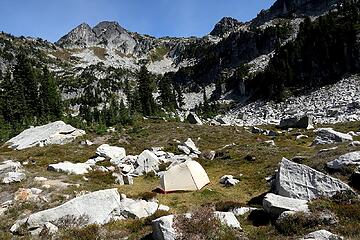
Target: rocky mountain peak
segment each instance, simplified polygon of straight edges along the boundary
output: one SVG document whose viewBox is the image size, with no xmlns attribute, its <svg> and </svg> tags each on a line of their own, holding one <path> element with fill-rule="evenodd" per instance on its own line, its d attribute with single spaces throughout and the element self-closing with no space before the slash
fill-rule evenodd
<svg viewBox="0 0 360 240">
<path fill-rule="evenodd" d="M 242 25 L 243 27 L 243 23 L 240 22 L 236 19 L 229 17 L 224 17 L 216 24 L 214 28 L 211 32 L 210 35 L 215 36 L 222 37 L 230 33 L 231 32 L 238 30 Z"/>
<path fill-rule="evenodd" d="M 66 35 L 59 40 L 56 44 L 57 44 L 63 47 L 70 47 L 68 48 L 77 47 L 102 46 L 116 48 L 122 52 L 127 53 L 131 52 L 134 48 L 136 44 L 135 40 L 127 30 L 120 26 L 119 22 L 109 21 L 104 21 L 99 23 L 92 29 L 88 24 L 84 23 L 80 25 L 71 31 Z"/>
<path fill-rule="evenodd" d="M 128 33 L 127 32 L 124 28 L 122 28 L 118 22 L 112 21 L 103 21 L 99 23 L 92 29 L 98 38 L 99 37 L 103 35 L 108 35 Z"/>
<path fill-rule="evenodd" d="M 83 47 L 90 45 L 96 41 L 96 37 L 90 26 L 86 23 L 83 23 L 78 26 L 72 30 L 66 35 L 61 38 L 56 44 L 57 44 L 61 46 L 70 46 L 77 45 Z"/>
</svg>

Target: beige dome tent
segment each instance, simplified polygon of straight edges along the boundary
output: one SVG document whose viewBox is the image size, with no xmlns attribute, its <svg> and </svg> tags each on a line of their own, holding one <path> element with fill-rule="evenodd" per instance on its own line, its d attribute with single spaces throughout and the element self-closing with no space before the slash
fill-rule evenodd
<svg viewBox="0 0 360 240">
<path fill-rule="evenodd" d="M 210 182 L 209 178 L 203 167 L 197 162 L 192 160 L 189 160 L 172 167 L 164 173 L 160 180 L 160 187 L 163 192 L 186 191 L 194 191 L 199 190 Z"/>
</svg>

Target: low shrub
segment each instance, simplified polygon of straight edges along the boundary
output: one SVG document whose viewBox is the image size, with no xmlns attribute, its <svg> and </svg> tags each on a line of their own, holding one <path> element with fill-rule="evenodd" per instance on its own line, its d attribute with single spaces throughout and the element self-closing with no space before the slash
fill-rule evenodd
<svg viewBox="0 0 360 240">
<path fill-rule="evenodd" d="M 300 212 L 298 213 L 290 214 L 284 217 L 283 217 L 276 222 L 276 229 L 282 234 L 287 236 L 298 235 L 304 234 L 306 231 L 306 229 L 312 228 L 320 224 L 321 224 L 321 220 L 318 218 L 316 214 L 307 214 Z"/>
<path fill-rule="evenodd" d="M 174 228 L 178 235 L 178 240 L 197 239 L 202 240 L 209 239 L 224 240 L 241 239 L 239 233 L 235 230 L 229 227 L 222 224 L 220 220 L 216 218 L 212 209 L 207 207 L 202 207 L 192 212 L 191 217 L 183 215 L 177 215 L 174 220 Z"/>
</svg>

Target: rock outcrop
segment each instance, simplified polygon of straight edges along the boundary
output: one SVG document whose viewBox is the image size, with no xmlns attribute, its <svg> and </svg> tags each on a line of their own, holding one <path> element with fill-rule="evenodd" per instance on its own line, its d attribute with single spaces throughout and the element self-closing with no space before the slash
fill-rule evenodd
<svg viewBox="0 0 360 240">
<path fill-rule="evenodd" d="M 334 178 L 309 167 L 305 165 L 295 163 L 283 158 L 279 166 L 276 176 L 274 184 L 276 193 L 282 196 L 291 198 L 307 200 L 315 199 L 321 197 L 331 197 L 338 193 L 343 191 L 347 191 L 354 192 L 349 186 L 338 179 Z"/>
<path fill-rule="evenodd" d="M 71 126 L 66 124 L 62 121 L 58 121 L 56 122 L 50 123 L 42 126 L 34 127 L 29 128 L 7 142 L 12 149 L 20 150 L 32 147 L 40 146 L 40 147 L 53 144 L 64 144 L 68 143 L 81 136 L 85 134 L 85 131 L 77 129 Z"/>
</svg>

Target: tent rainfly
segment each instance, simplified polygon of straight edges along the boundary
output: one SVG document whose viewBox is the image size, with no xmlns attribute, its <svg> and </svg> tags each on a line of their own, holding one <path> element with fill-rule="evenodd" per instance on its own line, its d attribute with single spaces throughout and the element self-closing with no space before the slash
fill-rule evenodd
<svg viewBox="0 0 360 240">
<path fill-rule="evenodd" d="M 160 180 L 160 187 L 163 192 L 186 191 L 194 191 L 199 190 L 210 182 L 209 178 L 203 167 L 197 162 L 192 160 L 188 160 L 172 167 L 164 173 Z"/>
</svg>

